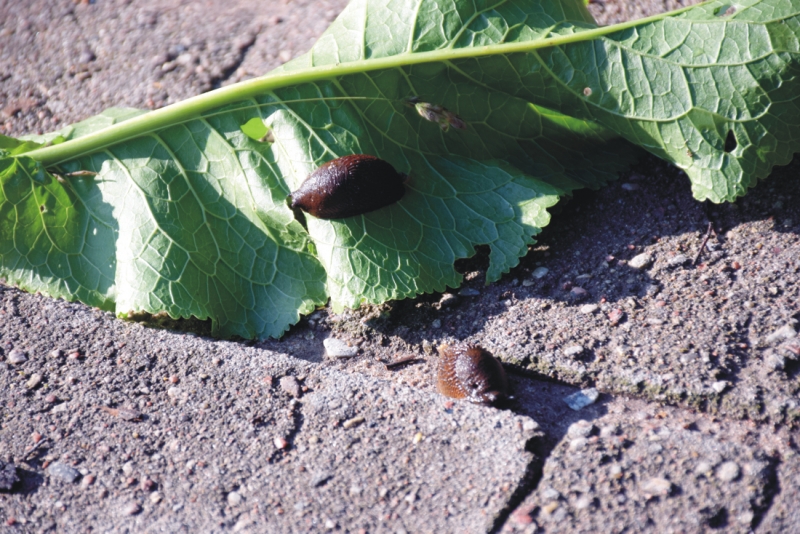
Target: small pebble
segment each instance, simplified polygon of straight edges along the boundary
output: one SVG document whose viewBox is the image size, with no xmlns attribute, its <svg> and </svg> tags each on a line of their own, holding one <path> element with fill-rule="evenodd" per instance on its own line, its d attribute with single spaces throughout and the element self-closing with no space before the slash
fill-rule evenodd
<svg viewBox="0 0 800 534">
<path fill-rule="evenodd" d="M 89 49 L 84 49 L 80 54 L 78 58 L 78 63 L 82 64 L 86 64 L 91 62 L 95 60 L 96 58 L 95 54 Z"/>
<path fill-rule="evenodd" d="M 477 290 L 472 288 L 464 288 L 459 291 L 459 296 L 468 297 L 475 297 L 480 295 L 480 291 Z"/>
<path fill-rule="evenodd" d="M 723 380 L 719 381 L 717 381 L 712 384 L 711 387 L 716 393 L 720 393 L 720 394 L 726 390 L 729 386 L 730 382 Z"/>
<path fill-rule="evenodd" d="M 347 420 L 342 424 L 343 428 L 348 429 L 356 426 L 364 422 L 365 421 L 364 417 L 358 416 L 351 419 Z"/>
<path fill-rule="evenodd" d="M 540 279 L 547 275 L 549 271 L 549 269 L 545 267 L 537 267 L 531 274 L 532 278 Z"/>
<path fill-rule="evenodd" d="M 39 385 L 41 383 L 42 379 L 42 375 L 36 373 L 31 375 L 29 379 L 26 383 L 26 388 L 29 389 L 33 389 Z"/>
<path fill-rule="evenodd" d="M 599 393 L 596 388 L 589 388 L 577 392 L 563 398 L 564 402 L 572 409 L 576 411 L 594 403 L 599 398 Z"/>
<path fill-rule="evenodd" d="M 323 342 L 327 356 L 334 358 L 348 358 L 356 356 L 358 352 L 358 348 L 349 346 L 344 342 L 338 339 L 330 337 L 325 339 Z"/>
<path fill-rule="evenodd" d="M 55 358 L 59 358 L 63 356 L 63 352 L 59 349 L 55 349 L 48 353 L 48 357 Z"/>
<path fill-rule="evenodd" d="M 652 256 L 648 253 L 642 253 L 629 260 L 628 264 L 631 268 L 638 269 L 642 269 L 650 264 L 653 260 Z"/>
<path fill-rule="evenodd" d="M 573 287 L 570 291 L 570 295 L 576 298 L 582 299 L 588 295 L 587 291 L 581 287 L 575 286 L 577 287 Z"/>
<path fill-rule="evenodd" d="M 158 504 L 162 499 L 162 497 L 159 492 L 152 492 L 149 497 L 150 502 L 153 504 Z"/>
<path fill-rule="evenodd" d="M 27 358 L 24 352 L 18 349 L 13 349 L 8 353 L 7 360 L 10 364 L 15 365 L 21 364 L 27 361 Z"/>
<path fill-rule="evenodd" d="M 274 446 L 278 449 L 285 449 L 288 445 L 288 443 L 286 439 L 282 437 L 277 437 L 273 439 Z"/>
<path fill-rule="evenodd" d="M 611 425 L 605 426 L 601 428 L 599 433 L 600 437 L 606 439 L 614 436 L 618 433 L 618 429 L 617 425 Z"/>
<path fill-rule="evenodd" d="M 180 396 L 181 392 L 181 389 L 173 386 L 174 387 L 170 387 L 167 391 L 167 395 L 172 398 L 176 398 Z"/>
<path fill-rule="evenodd" d="M 786 339 L 791 339 L 795 337 L 797 333 L 793 324 L 789 323 L 783 326 L 775 331 L 766 338 L 767 343 L 772 344 L 782 341 Z"/>
<path fill-rule="evenodd" d="M 785 358 L 783 355 L 772 352 L 768 353 L 770 354 L 766 354 L 764 359 L 768 369 L 772 370 L 777 371 L 784 369 L 786 362 Z"/>
<path fill-rule="evenodd" d="M 576 500 L 574 505 L 577 510 L 582 510 L 587 508 L 592 505 L 593 501 L 591 497 L 587 495 L 583 495 Z"/>
<path fill-rule="evenodd" d="M 19 480 L 15 465 L 11 463 L 0 460 L 0 490 L 9 491 L 15 483 Z"/>
<path fill-rule="evenodd" d="M 563 352 L 565 356 L 572 357 L 582 353 L 584 351 L 584 347 L 580 345 L 573 345 L 564 349 Z"/>
<path fill-rule="evenodd" d="M 592 314 L 599 309 L 599 306 L 595 304 L 587 304 L 580 307 L 580 313 L 585 314 Z"/>
<path fill-rule="evenodd" d="M 238 506 L 242 502 L 243 498 L 238 492 L 235 491 L 228 493 L 226 500 L 228 504 L 232 507 Z"/>
<path fill-rule="evenodd" d="M 694 471 L 695 475 L 699 476 L 706 475 L 714 468 L 708 461 L 702 461 L 697 464 Z"/>
<path fill-rule="evenodd" d="M 80 477 L 80 473 L 72 467 L 59 462 L 53 462 L 47 467 L 47 471 L 51 476 L 62 480 L 68 483 L 73 483 Z"/>
<path fill-rule="evenodd" d="M 547 488 L 543 490 L 541 496 L 543 501 L 551 501 L 559 499 L 561 496 L 560 492 L 555 489 L 551 487 L 547 487 Z"/>
<path fill-rule="evenodd" d="M 457 304 L 459 300 L 457 296 L 451 293 L 444 293 L 440 299 L 439 303 L 441 307 L 449 307 L 453 306 Z"/>
<path fill-rule="evenodd" d="M 533 523 L 533 519 L 529 513 L 519 509 L 511 514 L 510 519 L 515 523 L 522 526 L 528 525 Z"/>
<path fill-rule="evenodd" d="M 591 423 L 584 420 L 580 420 L 570 425 L 568 429 L 567 434 L 570 438 L 577 438 L 581 437 L 586 438 L 590 436 L 593 432 L 595 430 L 595 426 Z"/>
<path fill-rule="evenodd" d="M 800 339 L 783 344 L 780 349 L 785 352 L 790 359 L 795 360 L 800 356 Z"/>
<path fill-rule="evenodd" d="M 121 513 L 126 516 L 132 516 L 140 513 L 142 509 L 141 505 L 137 502 L 131 502 L 122 506 Z"/>
<path fill-rule="evenodd" d="M 321 471 L 316 473 L 312 478 L 309 485 L 313 488 L 315 488 L 323 485 L 334 476 L 330 473 L 325 471 Z"/>
<path fill-rule="evenodd" d="M 537 422 L 530 419 L 527 419 L 523 424 L 523 430 L 529 432 L 537 429 L 539 426 Z"/>
<path fill-rule="evenodd" d="M 178 376 L 176 375 L 171 375 L 169 379 L 170 383 L 175 384 L 177 384 L 180 380 Z"/>
<path fill-rule="evenodd" d="M 609 320 L 612 325 L 616 325 L 625 317 L 625 312 L 618 308 L 615 308 L 610 311 L 608 315 Z"/>
<path fill-rule="evenodd" d="M 667 479 L 658 477 L 654 477 L 643 483 L 641 487 L 642 492 L 648 495 L 655 496 L 660 495 L 665 496 L 670 494 L 672 487 L 672 483 Z"/>
<path fill-rule="evenodd" d="M 639 184 L 629 183 L 621 183 L 621 188 L 626 191 L 635 191 L 639 189 L 641 189 L 640 188 Z"/>
<path fill-rule="evenodd" d="M 93 484 L 96 479 L 94 475 L 89 474 L 85 476 L 84 476 L 81 482 L 81 486 L 86 487 L 87 487 Z"/>
<path fill-rule="evenodd" d="M 580 437 L 571 440 L 570 442 L 569 449 L 572 451 L 576 451 L 581 450 L 585 448 L 588 442 L 587 438 Z"/>
<path fill-rule="evenodd" d="M 129 476 L 131 475 L 133 471 L 133 467 L 131 462 L 127 462 L 122 466 L 122 470 L 125 475 Z"/>
<path fill-rule="evenodd" d="M 298 381 L 294 376 L 289 375 L 281 378 L 279 383 L 282 390 L 293 397 L 299 398 L 301 394 L 301 390 L 300 385 Z"/>
<path fill-rule="evenodd" d="M 553 513 L 559 506 L 559 502 L 557 501 L 552 501 L 546 505 L 541 508 L 542 512 L 546 515 L 549 515 Z"/>
<path fill-rule="evenodd" d="M 731 482 L 735 480 L 739 477 L 740 473 L 740 469 L 737 463 L 732 461 L 728 461 L 721 464 L 718 468 L 716 474 L 717 478 L 724 482 Z"/>
<path fill-rule="evenodd" d="M 666 264 L 670 267 L 676 267 L 687 263 L 690 259 L 689 257 L 683 254 L 678 254 L 668 260 Z"/>
<path fill-rule="evenodd" d="M 749 527 L 753 521 L 755 516 L 753 510 L 747 510 L 738 515 L 737 519 L 740 523 Z"/>
</svg>

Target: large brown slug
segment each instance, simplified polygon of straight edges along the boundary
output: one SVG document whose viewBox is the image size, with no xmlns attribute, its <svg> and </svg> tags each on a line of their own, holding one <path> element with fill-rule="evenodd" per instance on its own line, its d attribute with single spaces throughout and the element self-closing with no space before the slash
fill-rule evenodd
<svg viewBox="0 0 800 534">
<path fill-rule="evenodd" d="M 337 158 L 322 165 L 311 174 L 290 197 L 292 209 L 299 208 L 317 218 L 324 219 L 339 219 L 363 214 L 389 205 L 401 199 L 405 191 L 404 184 L 409 176 L 397 172 L 391 164 L 374 156 L 359 154 Z"/>
<path fill-rule="evenodd" d="M 440 356 L 437 379 L 437 390 L 446 396 L 458 399 L 466 399 L 474 403 L 491 404 L 508 394 L 508 381 L 504 370 L 500 362 L 484 349 L 476 345 L 470 344 L 459 344 L 454 346 L 443 345 L 438 348 Z"/>
</svg>

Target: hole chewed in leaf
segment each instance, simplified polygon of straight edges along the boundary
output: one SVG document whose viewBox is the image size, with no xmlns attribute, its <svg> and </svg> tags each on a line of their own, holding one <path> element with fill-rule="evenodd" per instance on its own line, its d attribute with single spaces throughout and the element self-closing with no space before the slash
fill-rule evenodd
<svg viewBox="0 0 800 534">
<path fill-rule="evenodd" d="M 721 17 L 726 17 L 735 14 L 737 10 L 736 6 L 730 5 L 723 5 L 714 10 L 714 15 Z"/>
<path fill-rule="evenodd" d="M 726 153 L 730 153 L 737 148 L 737 141 L 734 132 L 731 130 L 729 130 L 725 140 L 724 150 Z"/>
<path fill-rule="evenodd" d="M 274 142 L 271 132 L 260 117 L 254 117 L 241 126 L 242 132 L 252 139 L 259 142 L 266 142 L 270 143 Z"/>
</svg>

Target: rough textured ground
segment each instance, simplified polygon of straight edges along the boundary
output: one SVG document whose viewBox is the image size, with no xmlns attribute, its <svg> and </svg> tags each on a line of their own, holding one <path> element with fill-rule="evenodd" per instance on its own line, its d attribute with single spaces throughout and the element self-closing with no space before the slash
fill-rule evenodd
<svg viewBox="0 0 800 534">
<path fill-rule="evenodd" d="M 99 530 L 138 531 L 558 532 L 563 531 L 800 532 L 800 461 L 797 454 L 800 378 L 800 288 L 800 161 L 780 169 L 734 205 L 709 206 L 693 201 L 685 175 L 650 157 L 605 190 L 578 194 L 558 212 L 523 262 L 497 284 L 484 287 L 485 253 L 460 264 L 467 282 L 448 296 L 437 294 L 339 314 L 323 309 L 304 319 L 281 340 L 256 343 L 223 342 L 204 337 L 206 324 L 183 322 L 174 330 L 117 321 L 110 314 L 0 286 L 0 460 L 14 464 L 21 481 L 0 492 L 0 529 L 19 532 Z M 267 71 L 305 50 L 341 9 L 345 2 L 164 1 L 0 2 L 0 132 L 11 135 L 49 131 L 114 106 L 157 107 Z M 435 345 L 452 339 L 477 341 L 510 364 L 516 398 L 500 410 L 450 402 L 434 393 Z M 589 8 L 607 24 L 681 6 L 679 2 L 594 2 Z M 333 335 L 359 349 L 354 359 L 324 360 L 322 340 Z M 574 412 L 562 399 L 592 385 L 602 393 L 596 403 Z M 383 362 L 414 354 L 421 362 L 388 371 Z M 710 223 L 715 231 L 696 265 L 692 264 Z M 628 264 L 643 253 L 649 259 L 641 269 Z"/>
</svg>

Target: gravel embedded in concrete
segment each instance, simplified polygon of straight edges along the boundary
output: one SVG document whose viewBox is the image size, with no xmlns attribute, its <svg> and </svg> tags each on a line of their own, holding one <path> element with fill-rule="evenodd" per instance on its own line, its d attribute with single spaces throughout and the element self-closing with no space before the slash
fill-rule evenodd
<svg viewBox="0 0 800 534">
<path fill-rule="evenodd" d="M 350 358 L 356 356 L 358 353 L 358 348 L 349 346 L 344 342 L 333 337 L 324 339 L 323 343 L 327 355 L 332 358 Z"/>
<path fill-rule="evenodd" d="M 79 471 L 72 467 L 59 462 L 52 462 L 47 468 L 47 473 L 55 478 L 68 483 L 73 483 L 81 476 Z"/>
<path fill-rule="evenodd" d="M 573 410 L 577 411 L 595 402 L 598 398 L 599 394 L 596 388 L 589 388 L 572 394 L 563 399 L 566 404 Z"/>
</svg>

